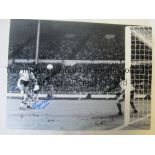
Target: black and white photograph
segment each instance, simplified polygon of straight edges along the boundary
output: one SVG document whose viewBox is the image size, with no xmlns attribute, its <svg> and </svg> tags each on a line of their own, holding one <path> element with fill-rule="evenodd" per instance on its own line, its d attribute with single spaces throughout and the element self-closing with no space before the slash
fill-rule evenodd
<svg viewBox="0 0 155 155">
<path fill-rule="evenodd" d="M 7 73 L 6 120 L 6 129 L 31 130 L 73 131 L 83 131 L 140 130 L 150 130 L 151 122 L 151 94 L 152 72 L 152 27 L 145 25 L 133 25 L 101 23 L 68 20 L 47 20 L 11 19 L 10 24 L 8 54 L 8 64 L 6 67 Z"/>
</svg>

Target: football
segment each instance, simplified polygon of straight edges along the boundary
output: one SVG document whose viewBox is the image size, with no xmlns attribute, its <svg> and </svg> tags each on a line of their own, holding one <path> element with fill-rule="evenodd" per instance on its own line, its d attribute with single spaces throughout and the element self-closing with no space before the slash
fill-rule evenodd
<svg viewBox="0 0 155 155">
<path fill-rule="evenodd" d="M 52 70 L 53 69 L 53 65 L 52 64 L 48 64 L 47 67 L 48 70 Z"/>
</svg>

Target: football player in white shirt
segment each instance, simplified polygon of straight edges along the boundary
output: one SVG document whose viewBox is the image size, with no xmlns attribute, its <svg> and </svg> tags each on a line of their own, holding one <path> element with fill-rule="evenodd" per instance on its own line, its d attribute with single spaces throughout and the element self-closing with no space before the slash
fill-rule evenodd
<svg viewBox="0 0 155 155">
<path fill-rule="evenodd" d="M 17 85 L 17 86 L 20 90 L 22 101 L 21 106 L 20 104 L 20 109 L 29 108 L 30 108 L 30 106 L 26 104 L 28 91 L 29 91 L 29 86 L 30 80 L 37 81 L 33 73 L 31 68 L 29 69 L 20 70 L 19 75 L 19 79 Z"/>
<path fill-rule="evenodd" d="M 118 110 L 118 115 L 122 115 L 122 113 L 121 102 L 124 101 L 125 97 L 125 88 L 122 83 L 122 80 L 120 83 L 120 88 L 121 88 L 119 92 L 115 95 L 117 95 L 117 104 L 116 102 Z M 135 90 L 133 86 L 131 84 L 130 95 L 130 104 L 132 108 L 134 113 L 137 113 L 136 106 L 135 108 L 134 101 L 134 92 Z"/>
</svg>

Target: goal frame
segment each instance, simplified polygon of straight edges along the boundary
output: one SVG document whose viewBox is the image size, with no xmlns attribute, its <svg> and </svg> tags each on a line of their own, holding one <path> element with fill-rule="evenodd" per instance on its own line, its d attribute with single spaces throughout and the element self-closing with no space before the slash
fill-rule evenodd
<svg viewBox="0 0 155 155">
<path fill-rule="evenodd" d="M 126 26 L 125 29 L 125 69 L 129 70 L 129 72 L 125 72 L 125 80 L 127 81 L 127 85 L 123 87 L 125 87 L 125 95 L 124 112 L 124 120 L 122 126 L 120 126 L 114 129 L 115 130 L 120 130 L 125 128 L 126 127 L 135 123 L 139 123 L 139 122 L 144 120 L 150 117 L 152 115 L 150 114 L 146 114 L 148 115 L 138 118 L 137 118 L 134 120 L 131 119 L 130 109 L 131 110 L 130 104 L 131 98 L 130 99 L 131 85 L 131 67 L 133 63 L 133 65 L 142 64 L 149 64 L 153 62 L 150 60 L 141 61 L 137 60 L 137 61 L 132 60 L 131 56 L 132 54 L 131 50 L 132 51 L 131 45 L 132 40 L 131 37 L 133 33 L 139 40 L 145 44 L 150 48 L 152 49 L 152 42 L 147 41 L 143 40 L 145 39 L 145 36 L 140 37 L 138 36 L 140 35 L 135 32 L 133 32 L 134 27 L 135 28 L 140 28 L 138 29 L 145 28 L 145 26 Z"/>
</svg>

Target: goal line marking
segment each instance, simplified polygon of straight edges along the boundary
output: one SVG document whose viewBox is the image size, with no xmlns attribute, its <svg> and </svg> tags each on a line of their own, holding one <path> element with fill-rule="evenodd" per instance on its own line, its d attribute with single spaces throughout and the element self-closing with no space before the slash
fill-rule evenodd
<svg viewBox="0 0 155 155">
<path fill-rule="evenodd" d="M 129 124 L 123 125 L 113 129 L 111 130 L 120 130 L 130 125 L 138 122 L 146 119 L 152 116 L 149 114 L 147 116 L 140 118 L 130 122 Z"/>
</svg>

